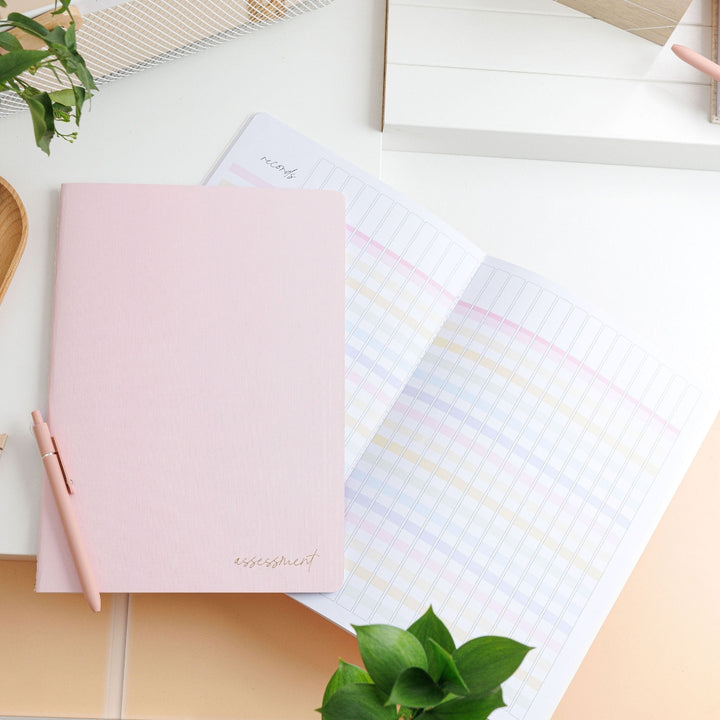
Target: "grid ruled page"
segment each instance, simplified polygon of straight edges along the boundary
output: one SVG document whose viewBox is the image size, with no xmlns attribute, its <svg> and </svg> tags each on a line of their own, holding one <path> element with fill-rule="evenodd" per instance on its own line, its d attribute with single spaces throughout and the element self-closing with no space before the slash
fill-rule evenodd
<svg viewBox="0 0 720 720">
<path fill-rule="evenodd" d="M 210 175 L 205 184 L 338 190 L 346 199 L 346 375 L 345 470 L 353 468 L 478 267 L 484 253 L 443 222 L 376 179 L 269 116 L 262 114 L 254 116 Z"/>
<path fill-rule="evenodd" d="M 340 189 L 347 202 L 346 265 L 346 580 L 338 593 L 295 595 L 297 599 L 341 626 L 387 622 L 407 627 L 431 604 L 459 642 L 483 634 L 504 635 L 536 647 L 504 687 L 507 708 L 492 713 L 499 720 L 548 720 L 635 564 L 716 415 L 718 406 L 611 322 L 544 279 L 500 261 L 486 257 L 452 229 L 383 184 L 267 115 L 255 116 L 211 174 L 209 184 Z"/>
<path fill-rule="evenodd" d="M 703 404 L 700 391 L 601 318 L 537 277 L 487 257 L 346 483 L 346 581 L 340 593 L 297 598 L 341 624 L 385 622 L 407 627 L 431 604 L 459 641 L 489 634 L 508 636 L 536 648 L 504 687 L 508 708 L 493 714 L 499 718 L 549 718 L 643 549 L 717 411 Z"/>
</svg>

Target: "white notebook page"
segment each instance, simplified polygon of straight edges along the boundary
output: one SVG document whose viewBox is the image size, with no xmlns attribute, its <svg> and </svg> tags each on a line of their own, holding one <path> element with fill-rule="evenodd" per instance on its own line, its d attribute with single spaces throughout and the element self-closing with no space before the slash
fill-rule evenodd
<svg viewBox="0 0 720 720">
<path fill-rule="evenodd" d="M 346 470 L 354 466 L 478 266 L 483 253 L 453 229 L 438 221 L 429 222 L 423 209 L 385 185 L 267 115 L 256 115 L 207 179 L 206 184 L 223 184 L 341 190 L 346 200 Z"/>
<path fill-rule="evenodd" d="M 299 145 L 322 171 L 305 178 L 302 185 L 335 175 L 342 189 L 353 184 L 352 197 L 388 198 L 383 221 L 362 225 L 348 200 L 346 376 L 346 581 L 338 593 L 295 597 L 340 625 L 386 622 L 408 627 L 431 603 L 459 643 L 480 634 L 506 635 L 535 648 L 504 687 L 507 707 L 494 713 L 492 718 L 549 718 L 636 562 L 716 414 L 718 405 L 598 312 L 534 274 L 480 254 L 434 217 L 273 119 L 259 115 L 239 137 L 209 181 L 264 183 L 268 154 L 286 157 L 290 146 Z M 409 301 L 401 294 L 410 282 L 400 277 L 404 263 L 423 272 L 422 283 L 413 285 Z M 417 326 L 394 332 L 417 307 Z M 406 209 L 418 231 L 404 228 Z"/>
</svg>

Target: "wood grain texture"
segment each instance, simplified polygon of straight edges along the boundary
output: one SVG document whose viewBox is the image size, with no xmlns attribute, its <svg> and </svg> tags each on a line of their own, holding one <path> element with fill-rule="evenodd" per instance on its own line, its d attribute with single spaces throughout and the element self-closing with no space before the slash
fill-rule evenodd
<svg viewBox="0 0 720 720">
<path fill-rule="evenodd" d="M 82 19 L 79 9 L 72 7 L 70 14 L 55 15 L 49 11 L 35 17 L 34 20 L 42 25 L 49 30 L 52 30 L 56 27 L 68 28 L 71 23 L 71 17 L 74 21 L 78 30 L 82 24 Z M 40 49 L 46 47 L 46 44 L 39 38 L 29 34 L 17 28 L 14 28 L 8 31 L 19 40 L 25 49 Z"/>
<path fill-rule="evenodd" d="M 562 4 L 616 26 L 633 34 L 660 45 L 665 44 L 690 5 L 691 0 L 640 0 L 640 2 L 631 2 L 624 0 L 557 0 Z"/>
<path fill-rule="evenodd" d="M 19 262 L 25 247 L 27 236 L 27 217 L 25 209 L 18 195 L 9 183 L 0 177 L 0 303 L 2 301 Z"/>
<path fill-rule="evenodd" d="M 256 23 L 285 18 L 285 0 L 249 0 L 248 7 L 250 21 Z"/>
</svg>

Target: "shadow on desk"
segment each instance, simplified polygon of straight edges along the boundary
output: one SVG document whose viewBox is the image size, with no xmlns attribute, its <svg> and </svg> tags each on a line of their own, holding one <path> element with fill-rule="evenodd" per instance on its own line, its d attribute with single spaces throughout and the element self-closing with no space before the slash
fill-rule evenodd
<svg viewBox="0 0 720 720">
<path fill-rule="evenodd" d="M 340 657 L 355 664 L 360 662 L 354 637 L 284 595 L 151 595 L 105 596 L 103 613 L 90 613 L 82 595 L 38 595 L 33 592 L 35 562 L 0 560 L 0 715 L 44 715 L 106 718 L 234 718 L 238 720 L 311 720 L 321 702 L 323 690 Z M 691 717 L 695 720 L 718 720 L 720 708 L 716 687 L 720 671 L 720 613 L 720 583 L 716 562 L 720 539 L 720 419 L 715 424 L 647 548 L 555 714 L 552 720 L 654 720 L 658 718 Z"/>
</svg>

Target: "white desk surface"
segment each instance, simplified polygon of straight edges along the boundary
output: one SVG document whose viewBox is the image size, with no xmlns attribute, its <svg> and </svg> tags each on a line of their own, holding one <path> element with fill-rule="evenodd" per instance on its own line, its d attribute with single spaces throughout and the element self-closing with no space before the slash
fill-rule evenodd
<svg viewBox="0 0 720 720">
<path fill-rule="evenodd" d="M 381 147 L 381 109 L 385 10 L 383 0 L 339 0 L 332 4 L 202 52 L 103 86 L 83 119 L 76 144 L 54 143 L 49 159 L 33 146 L 30 117 L 22 113 L 0 120 L 0 173 L 16 188 L 27 209 L 30 228 L 26 250 L 0 309 L 0 427 L 9 437 L 0 461 L 0 555 L 31 555 L 36 553 L 41 466 L 30 427 L 30 411 L 45 407 L 46 399 L 58 192 L 63 181 L 200 184 L 250 114 L 266 110 L 374 173 L 379 171 Z"/>
<path fill-rule="evenodd" d="M 268 111 L 427 205 L 490 253 L 550 277 L 605 309 L 656 346 L 669 361 L 690 369 L 701 383 L 720 391 L 720 247 L 713 229 L 720 189 L 720 176 L 717 172 L 383 151 L 380 129 L 385 11 L 385 0 L 336 0 L 331 6 L 104 87 L 83 119 L 79 140 L 72 146 L 55 144 L 49 160 L 32 147 L 29 117 L 20 114 L 0 121 L 0 173 L 16 187 L 28 210 L 30 229 L 27 249 L 0 310 L 0 431 L 10 435 L 0 462 L 0 555 L 35 555 L 41 469 L 30 429 L 30 410 L 46 405 L 57 193 L 61 181 L 199 183 L 250 113 Z"/>
</svg>

